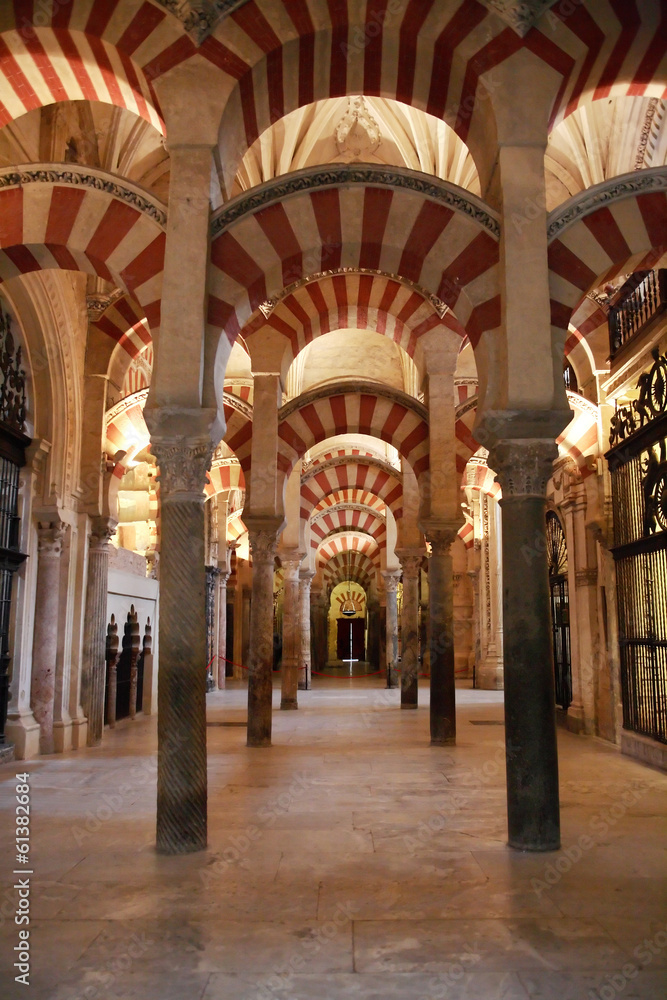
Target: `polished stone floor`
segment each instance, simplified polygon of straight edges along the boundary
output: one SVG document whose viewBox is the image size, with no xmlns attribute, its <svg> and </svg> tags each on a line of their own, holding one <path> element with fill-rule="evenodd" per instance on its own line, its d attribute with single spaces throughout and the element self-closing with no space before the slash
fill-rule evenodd
<svg viewBox="0 0 667 1000">
<path fill-rule="evenodd" d="M 152 847 L 155 806 L 156 719 L 122 722 L 99 748 L 0 767 L 0 855 L 3 871 L 0 937 L 0 996 L 47 1000 L 528 1000 L 663 1000 L 667 995 L 667 777 L 623 756 L 599 741 L 560 732 L 563 851 L 547 855 L 516 854 L 505 847 L 502 693 L 458 690 L 459 744 L 453 749 L 428 746 L 428 710 L 400 712 L 398 692 L 383 690 L 381 678 L 318 679 L 312 692 L 300 692 L 300 712 L 274 712 L 274 747 L 246 749 L 242 687 L 208 695 L 210 846 L 206 853 L 175 858 L 157 856 Z M 31 986 L 14 983 L 13 956 L 19 929 L 14 923 L 14 774 L 31 774 Z"/>
</svg>

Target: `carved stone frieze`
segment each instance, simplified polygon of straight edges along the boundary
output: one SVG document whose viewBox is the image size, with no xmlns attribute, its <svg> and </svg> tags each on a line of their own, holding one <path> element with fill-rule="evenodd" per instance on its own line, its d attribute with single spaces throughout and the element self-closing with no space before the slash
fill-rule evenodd
<svg viewBox="0 0 667 1000">
<path fill-rule="evenodd" d="M 152 441 L 151 449 L 156 458 L 159 468 L 160 498 L 161 504 L 189 500 L 204 501 L 204 487 L 206 479 L 206 473 L 210 466 L 214 446 L 209 440 L 193 442 L 186 439 L 177 440 Z"/>
<path fill-rule="evenodd" d="M 471 218 L 499 239 L 500 233 L 499 222 L 476 196 L 462 194 L 452 186 L 426 175 L 416 175 L 411 171 L 395 167 L 337 164 L 331 164 L 325 167 L 310 167 L 268 182 L 236 197 L 217 212 L 211 223 L 211 237 L 215 238 L 239 218 L 253 213 L 270 204 L 301 192 L 308 192 L 316 188 L 334 187 L 340 185 L 371 185 L 411 191 L 440 203 Z"/>
<path fill-rule="evenodd" d="M 661 167 L 649 170 L 635 171 L 611 179 L 588 189 L 585 193 L 577 195 L 551 213 L 548 218 L 547 240 L 551 241 L 579 219 L 590 214 L 597 209 L 613 202 L 642 193 L 667 191 L 667 168 Z"/>
<path fill-rule="evenodd" d="M 553 441 L 533 439 L 500 441 L 494 445 L 489 454 L 489 465 L 496 473 L 496 478 L 501 486 L 504 500 L 512 496 L 534 496 L 545 497 L 546 487 L 553 470 L 553 462 L 557 455 L 557 447 Z"/>
<path fill-rule="evenodd" d="M 34 183 L 63 184 L 89 188 L 110 194 L 135 208 L 143 214 L 147 215 L 163 228 L 166 228 L 167 212 L 157 200 L 152 198 L 148 192 L 143 193 L 139 190 L 119 181 L 91 171 L 90 168 L 80 168 L 70 165 L 65 169 L 46 164 L 5 168 L 0 171 L 0 189 L 25 186 Z"/>
</svg>

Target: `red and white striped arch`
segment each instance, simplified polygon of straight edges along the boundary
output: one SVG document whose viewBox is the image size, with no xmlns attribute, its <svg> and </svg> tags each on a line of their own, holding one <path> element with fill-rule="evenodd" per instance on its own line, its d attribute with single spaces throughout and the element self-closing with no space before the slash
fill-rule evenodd
<svg viewBox="0 0 667 1000">
<path fill-rule="evenodd" d="M 555 343 L 567 343 L 569 326 L 574 311 L 587 292 L 620 274 L 654 266 L 667 248 L 667 168 L 624 175 L 591 188 L 550 214 L 549 225 L 555 227 L 560 217 L 568 221 L 551 239 L 548 249 L 552 331 Z"/>
<path fill-rule="evenodd" d="M 207 480 L 204 491 L 207 497 L 237 489 L 243 491 L 245 490 L 245 478 L 239 461 L 234 458 L 213 459 L 211 467 L 207 474 Z"/>
<path fill-rule="evenodd" d="M 456 459 L 456 469 L 459 474 L 463 474 L 469 460 L 480 447 L 473 435 L 473 429 L 476 417 L 477 403 L 477 396 L 471 396 L 456 408 L 455 435 Z"/>
<path fill-rule="evenodd" d="M 126 453 L 123 459 L 124 467 L 150 443 L 150 435 L 144 418 L 143 411 L 148 393 L 148 389 L 142 389 L 132 395 L 125 397 L 107 411 L 105 422 L 105 435 L 104 450 L 112 457 L 121 451 Z"/>
<path fill-rule="evenodd" d="M 367 434 L 390 442 L 411 465 L 418 479 L 429 467 L 429 445 L 428 422 L 425 408 L 414 399 L 396 391 L 391 393 L 350 391 L 342 386 L 327 390 L 317 390 L 306 394 L 287 404 L 279 411 L 278 444 L 278 467 L 287 477 L 296 463 L 314 444 L 338 434 L 349 433 Z"/>
<path fill-rule="evenodd" d="M 337 584 L 349 579 L 358 583 L 365 589 L 369 587 L 376 576 L 380 566 L 379 559 L 376 563 L 368 553 L 360 549 L 349 548 L 351 549 L 343 549 L 326 556 L 318 556 L 318 570 L 322 572 L 323 578 L 326 585 L 332 588 Z M 339 540 L 346 537 L 341 535 Z"/>
<path fill-rule="evenodd" d="M 316 565 L 318 569 L 323 568 L 328 561 L 338 555 L 349 556 L 351 562 L 355 554 L 365 556 L 376 568 L 380 568 L 380 554 L 377 542 L 367 534 L 358 533 L 351 530 L 344 533 L 334 535 L 319 544 L 316 556 Z"/>
<path fill-rule="evenodd" d="M 111 338 L 132 358 L 145 351 L 148 346 L 152 344 L 151 332 L 143 312 L 131 295 L 125 294 L 111 304 L 97 320 L 91 322 L 91 328 Z"/>
<path fill-rule="evenodd" d="M 146 212 L 141 211 L 133 204 L 107 191 L 77 183 L 34 182 L 11 186 L 13 170 L 4 169 L 0 175 L 8 184 L 0 190 L 0 281 L 43 268 L 61 268 L 95 274 L 134 294 L 153 333 L 159 325 L 160 303 L 165 239 L 164 228 Z M 75 174 L 96 173 L 108 180 L 102 172 L 83 170 L 68 164 L 67 171 Z M 130 186 L 126 186 L 130 196 L 136 192 Z"/>
<path fill-rule="evenodd" d="M 419 338 L 435 328 L 449 329 L 462 339 L 466 333 L 450 312 L 441 318 L 430 301 L 418 290 L 386 275 L 353 273 L 343 273 L 309 281 L 280 300 L 267 320 L 260 314 L 244 328 L 244 338 L 252 351 L 253 335 L 260 331 L 263 338 L 269 329 L 284 339 L 288 358 L 290 362 L 310 343 L 318 337 L 339 329 L 369 330 L 387 336 L 413 357 Z"/>
<path fill-rule="evenodd" d="M 500 485 L 495 479 L 495 472 L 487 466 L 486 458 L 476 457 L 468 466 L 466 472 L 465 486 L 472 489 L 476 489 L 495 499 L 500 499 L 502 495 Z"/>
<path fill-rule="evenodd" d="M 384 517 L 386 512 L 386 505 L 377 495 L 361 489 L 348 488 L 346 489 L 337 489 L 332 493 L 323 497 L 313 508 L 310 516 L 314 517 L 341 504 L 358 504 L 366 507 Z"/>
<path fill-rule="evenodd" d="M 148 389 L 150 386 L 151 375 L 154 359 L 152 343 L 144 348 L 136 358 L 132 360 L 125 374 L 121 391 L 123 396 L 130 395 L 142 389 Z"/>
<path fill-rule="evenodd" d="M 350 582 L 349 589 L 349 593 L 353 601 L 358 605 L 358 609 L 362 616 L 366 613 L 366 597 L 365 590 L 357 582 Z M 348 598 L 348 592 L 346 588 L 342 593 L 338 593 L 332 600 L 334 608 L 340 610 L 345 602 Z M 341 581 L 344 583 L 347 581 Z"/>
<path fill-rule="evenodd" d="M 392 186 L 394 173 L 360 165 L 352 178 L 341 172 L 323 188 L 327 172 L 318 167 L 301 172 L 296 190 L 286 192 L 283 178 L 263 186 L 263 204 L 257 208 L 257 195 L 242 196 L 222 210 L 221 219 L 247 204 L 247 211 L 231 221 L 211 242 L 208 320 L 209 348 L 214 355 L 222 330 L 231 344 L 249 321 L 254 329 L 255 311 L 268 300 L 282 295 L 284 289 L 320 272 L 344 267 L 377 270 L 406 279 L 449 305 L 475 347 L 483 332 L 498 327 L 500 320 L 496 220 L 483 203 L 447 182 L 428 178 L 443 197 L 431 197 L 404 186 Z M 365 183 L 372 171 L 386 173 L 386 183 Z M 286 326 L 281 332 L 293 351 L 299 342 Z M 468 202 L 474 211 L 469 215 L 464 207 Z M 490 228 L 478 219 L 487 217 Z"/>
<path fill-rule="evenodd" d="M 247 474 L 251 466 L 252 433 L 253 429 L 251 407 L 234 394 L 225 390 L 223 408 L 225 423 L 225 432 L 223 440 L 230 450 L 236 456 L 243 472 Z"/>
<path fill-rule="evenodd" d="M 386 548 L 386 524 L 384 518 L 380 517 L 369 508 L 361 509 L 333 508 L 328 512 L 312 519 L 310 523 L 311 541 L 311 548 L 316 549 L 321 542 L 333 533 L 352 530 L 367 534 L 373 538 L 380 549 Z"/>
<path fill-rule="evenodd" d="M 622 96 L 653 96 L 661 98 L 667 95 L 667 68 L 665 64 L 667 29 L 667 9 L 661 0 L 596 0 L 595 4 L 570 3 L 553 5 L 538 23 L 543 37 L 535 39 L 532 49 L 562 74 L 563 79 L 551 116 L 551 125 L 556 124 L 583 104 L 596 100 Z"/>
<path fill-rule="evenodd" d="M 403 492 L 401 475 L 391 467 L 351 460 L 343 464 L 335 464 L 322 468 L 315 474 L 302 479 L 301 492 L 301 518 L 308 519 L 313 512 L 339 502 L 361 502 L 373 507 L 378 503 L 388 506 L 396 519 L 402 517 L 402 502 Z"/>
<path fill-rule="evenodd" d="M 462 541 L 466 549 L 471 549 L 474 545 L 474 525 L 470 519 L 466 519 L 465 523 L 461 527 L 458 532 L 458 536 Z"/>
<path fill-rule="evenodd" d="M 567 455 L 575 462 L 583 480 L 597 471 L 597 459 L 600 455 L 601 425 L 599 410 L 597 406 L 575 393 L 567 392 L 568 401 L 573 412 L 573 417 L 570 423 L 556 440 L 560 455 Z"/>
</svg>

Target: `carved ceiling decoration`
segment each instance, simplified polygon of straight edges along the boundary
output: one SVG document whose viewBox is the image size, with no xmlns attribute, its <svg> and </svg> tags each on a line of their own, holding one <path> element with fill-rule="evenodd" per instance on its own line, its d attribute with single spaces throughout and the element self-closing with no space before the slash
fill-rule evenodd
<svg viewBox="0 0 667 1000">
<path fill-rule="evenodd" d="M 220 21 L 228 14 L 245 4 L 248 0 L 154 0 L 161 6 L 177 17 L 182 23 L 185 29 L 198 47 L 212 33 Z"/>
<path fill-rule="evenodd" d="M 524 37 L 539 19 L 545 11 L 554 5 L 555 0 L 481 0 L 488 9 L 500 17 L 521 37 Z"/>
<path fill-rule="evenodd" d="M 382 137 L 378 123 L 371 115 L 365 103 L 363 96 L 349 96 L 347 110 L 336 126 L 334 132 L 336 144 L 339 155 L 352 160 L 362 160 L 375 153 L 382 141 Z"/>
</svg>

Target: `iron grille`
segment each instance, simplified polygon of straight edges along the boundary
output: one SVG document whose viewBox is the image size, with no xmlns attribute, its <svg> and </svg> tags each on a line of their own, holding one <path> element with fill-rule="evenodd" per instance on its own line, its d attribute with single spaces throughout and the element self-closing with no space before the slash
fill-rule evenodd
<svg viewBox="0 0 667 1000">
<path fill-rule="evenodd" d="M 639 399 L 616 412 L 611 435 L 612 448 L 607 454 L 611 473 L 614 523 L 614 557 L 616 561 L 622 698 L 624 727 L 667 744 L 667 372 L 667 359 L 654 352 L 654 363 L 650 371 L 641 375 L 638 383 Z"/>
<path fill-rule="evenodd" d="M 567 710 L 572 700 L 571 650 L 570 635 L 567 549 L 565 537 L 559 517 L 552 511 L 548 511 L 546 529 L 551 605 L 552 640 L 554 659 L 555 681 L 555 701 L 563 710 Z"/>
</svg>

